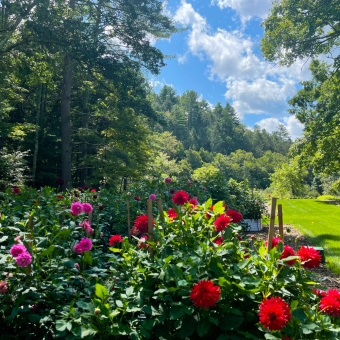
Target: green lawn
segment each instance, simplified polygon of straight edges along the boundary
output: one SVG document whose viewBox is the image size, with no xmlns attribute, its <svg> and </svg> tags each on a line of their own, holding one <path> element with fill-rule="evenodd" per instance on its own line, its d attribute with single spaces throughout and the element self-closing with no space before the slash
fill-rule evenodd
<svg viewBox="0 0 340 340">
<path fill-rule="evenodd" d="M 309 239 L 314 245 L 323 247 L 325 250 L 326 261 L 333 272 L 340 273 L 340 206 L 333 205 L 325 202 L 318 201 L 314 199 L 280 199 L 277 204 L 282 204 L 283 214 L 283 223 L 293 225 L 309 238 Z"/>
</svg>

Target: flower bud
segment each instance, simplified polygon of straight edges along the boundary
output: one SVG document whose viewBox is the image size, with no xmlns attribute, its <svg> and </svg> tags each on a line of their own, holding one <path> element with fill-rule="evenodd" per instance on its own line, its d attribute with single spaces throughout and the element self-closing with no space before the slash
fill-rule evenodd
<svg viewBox="0 0 340 340">
<path fill-rule="evenodd" d="M 300 241 L 301 239 L 300 235 L 299 237 L 298 235 L 296 238 L 297 241 Z"/>
<path fill-rule="evenodd" d="M 101 312 L 102 311 L 98 308 L 97 307 L 94 311 L 94 314 L 99 315 Z"/>
<path fill-rule="evenodd" d="M 102 238 L 104 234 L 103 233 L 102 231 L 100 234 L 100 238 Z"/>
<path fill-rule="evenodd" d="M 256 240 L 256 236 L 254 235 L 252 235 L 250 236 L 251 240 Z"/>
</svg>

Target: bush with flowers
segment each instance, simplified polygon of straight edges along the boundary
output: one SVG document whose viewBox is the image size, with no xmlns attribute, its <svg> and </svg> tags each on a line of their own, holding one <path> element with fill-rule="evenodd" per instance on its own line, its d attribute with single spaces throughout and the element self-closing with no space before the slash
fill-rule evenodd
<svg viewBox="0 0 340 340">
<path fill-rule="evenodd" d="M 104 190 L 98 191 L 95 199 L 89 188 L 75 190 L 60 196 L 48 187 L 37 192 L 32 189 L 5 193 L 1 208 L 0 229 L 1 254 L 0 259 L 0 331 L 0 339 L 104 339 L 295 339 L 339 339 L 340 293 L 335 290 L 324 291 L 307 270 L 319 265 L 320 256 L 314 248 L 303 247 L 296 252 L 278 239 L 273 239 L 273 249 L 267 254 L 264 242 L 259 243 L 254 238 L 246 238 L 240 225 L 240 212 L 228 201 L 213 202 L 210 198 L 203 205 L 200 197 L 192 198 L 191 185 L 166 196 L 166 192 L 172 190 L 169 186 L 158 191 L 164 196 L 165 217 L 164 222 L 154 207 L 152 220 L 154 240 L 148 234 L 148 219 L 142 210 L 146 198 L 156 193 L 138 187 L 140 200 L 134 200 L 134 194 L 118 198 L 117 206 L 110 208 L 114 194 Z M 141 210 L 134 216 L 130 242 L 127 236 L 112 232 L 109 226 L 116 216 L 111 209 L 117 209 L 117 213 L 122 214 L 126 197 Z"/>
</svg>

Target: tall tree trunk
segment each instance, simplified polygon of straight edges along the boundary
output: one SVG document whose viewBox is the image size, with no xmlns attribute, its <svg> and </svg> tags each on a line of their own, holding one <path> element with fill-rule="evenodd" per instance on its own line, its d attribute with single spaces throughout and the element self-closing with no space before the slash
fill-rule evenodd
<svg viewBox="0 0 340 340">
<path fill-rule="evenodd" d="M 80 177 L 80 186 L 84 186 L 87 179 L 87 174 L 88 174 L 86 161 L 85 160 L 87 153 L 87 140 L 86 136 L 85 139 L 83 136 L 83 140 L 80 146 L 81 156 L 81 161 L 82 163 Z M 89 121 L 89 110 L 87 105 L 89 98 L 89 92 L 87 89 L 84 95 L 83 106 L 82 127 L 85 131 L 86 130 L 88 129 Z"/>
<path fill-rule="evenodd" d="M 40 121 L 40 117 L 42 102 L 41 100 L 42 96 L 42 89 L 43 85 L 42 82 L 39 86 L 38 90 L 37 99 L 37 104 L 36 123 L 35 143 L 33 161 L 32 176 L 33 188 L 35 185 L 35 181 L 36 169 L 38 152 L 39 144 L 39 139 Z"/>
<path fill-rule="evenodd" d="M 73 67 L 72 58 L 70 54 L 69 54 L 64 57 L 63 87 L 62 88 L 61 111 L 61 126 L 62 148 L 62 178 L 64 179 L 65 183 L 62 188 L 64 191 L 67 189 L 72 187 L 72 163 L 71 128 L 70 110 L 71 106 L 71 94 L 73 78 Z M 69 4 L 71 9 L 74 10 L 76 2 L 76 0 L 70 0 Z"/>
<path fill-rule="evenodd" d="M 61 126 L 62 148 L 62 177 L 66 183 L 63 186 L 63 190 L 65 190 L 72 187 L 72 175 L 71 171 L 72 161 L 71 134 L 71 122 L 70 118 L 71 96 L 71 92 L 73 76 L 73 70 L 72 59 L 70 55 L 66 55 L 64 58 L 63 87 L 62 85 L 61 113 Z"/>
</svg>

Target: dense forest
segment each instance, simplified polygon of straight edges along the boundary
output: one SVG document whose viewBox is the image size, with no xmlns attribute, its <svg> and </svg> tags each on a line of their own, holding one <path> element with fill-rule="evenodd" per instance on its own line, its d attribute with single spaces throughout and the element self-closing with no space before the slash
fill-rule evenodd
<svg viewBox="0 0 340 340">
<path fill-rule="evenodd" d="M 278 131 L 271 134 L 256 127 L 252 131 L 239 121 L 237 113 L 229 103 L 210 106 L 193 91 L 188 91 L 180 95 L 171 87 L 165 86 L 156 94 L 148 83 L 148 73 L 158 74 L 165 63 L 163 54 L 149 42 L 153 39 L 165 38 L 179 31 L 170 18 L 163 14 L 161 1 L 141 1 L 114 3 L 106 1 L 25 1 L 2 1 L 1 12 L 0 73 L 0 117 L 0 175 L 1 186 L 26 184 L 36 187 L 53 184 L 57 176 L 65 179 L 64 189 L 72 186 L 95 185 L 103 180 L 114 184 L 121 183 L 123 178 L 131 179 L 143 176 L 151 170 L 165 175 L 192 176 L 194 171 L 202 167 L 220 169 L 226 177 L 242 180 L 248 178 L 252 185 L 264 188 L 269 185 L 269 174 L 274 172 L 274 167 L 286 160 L 285 156 L 292 142 L 283 125 Z"/>
</svg>

